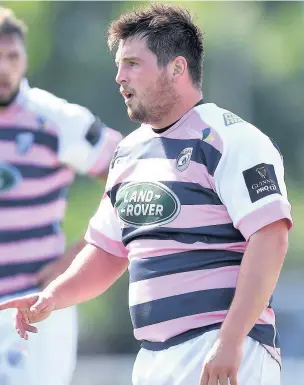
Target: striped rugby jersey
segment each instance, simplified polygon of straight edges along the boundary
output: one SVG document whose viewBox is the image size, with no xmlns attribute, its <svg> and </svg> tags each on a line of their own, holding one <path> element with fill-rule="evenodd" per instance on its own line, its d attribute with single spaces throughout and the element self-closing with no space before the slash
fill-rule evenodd
<svg viewBox="0 0 304 385">
<path fill-rule="evenodd" d="M 90 222 L 86 235 L 86 240 L 114 255 L 129 259 L 129 300 L 130 312 L 136 338 L 143 341 L 143 347 L 154 350 L 160 350 L 184 341 L 206 331 L 219 328 L 225 317 L 233 298 L 242 257 L 251 235 L 266 225 L 285 218 L 292 227 L 291 208 L 287 198 L 282 157 L 270 139 L 255 127 L 228 111 L 210 103 L 194 107 L 169 129 L 160 134 L 155 133 L 149 125 L 143 125 L 120 143 L 112 161 L 106 189 L 98 210 Z M 280 354 L 273 310 L 269 304 L 250 333 L 252 337 L 260 342 L 279 360 Z"/>
<path fill-rule="evenodd" d="M 0 276 L 0 295 L 11 294 L 34 288 L 34 274 L 46 263 L 60 256 L 64 251 L 65 241 L 60 226 L 65 211 L 67 186 L 72 182 L 75 173 L 99 175 L 107 171 L 114 151 L 121 138 L 121 134 L 107 127 L 103 123 L 95 124 L 95 118 L 86 108 L 66 102 L 45 91 L 30 87 L 25 79 L 14 103 L 7 108 L 0 110 Z"/>
</svg>

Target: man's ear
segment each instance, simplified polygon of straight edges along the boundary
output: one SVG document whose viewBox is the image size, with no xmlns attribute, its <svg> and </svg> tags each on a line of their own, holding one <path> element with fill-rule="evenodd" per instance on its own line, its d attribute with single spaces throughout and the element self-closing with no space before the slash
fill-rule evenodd
<svg viewBox="0 0 304 385">
<path fill-rule="evenodd" d="M 176 58 L 175 57 L 173 64 L 173 76 L 175 77 L 179 77 L 184 74 L 187 68 L 187 62 L 185 58 L 181 56 L 180 56 Z"/>
</svg>

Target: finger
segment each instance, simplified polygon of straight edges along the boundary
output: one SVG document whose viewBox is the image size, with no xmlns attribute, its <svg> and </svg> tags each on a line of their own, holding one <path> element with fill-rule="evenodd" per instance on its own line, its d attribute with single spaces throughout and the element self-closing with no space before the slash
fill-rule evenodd
<svg viewBox="0 0 304 385">
<path fill-rule="evenodd" d="M 200 385 L 208 385 L 209 376 L 206 366 L 203 368 L 203 372 L 201 376 Z"/>
<path fill-rule="evenodd" d="M 17 298 L 15 299 L 8 300 L 6 301 L 1 303 L 0 306 L 0 310 L 2 310 L 12 308 L 17 308 L 26 307 L 27 302 L 28 300 L 24 298 Z"/>
<path fill-rule="evenodd" d="M 30 295 L 13 299 L 5 301 L 0 304 L 0 310 L 3 310 L 11 308 L 19 308 L 17 309 L 23 308 L 27 308 L 31 306 L 37 301 L 39 295 L 33 294 L 31 295 Z"/>
<path fill-rule="evenodd" d="M 14 317 L 14 324 L 16 329 L 17 327 L 19 322 L 21 322 L 21 321 L 23 317 L 22 318 L 22 314 L 18 309 Z"/>
<path fill-rule="evenodd" d="M 24 321 L 22 321 L 23 327 L 24 330 L 32 333 L 37 333 L 38 331 L 39 330 L 35 327 L 29 324 L 28 324 Z"/>
<path fill-rule="evenodd" d="M 219 380 L 218 375 L 214 374 L 209 374 L 209 379 L 207 384 L 210 385 L 219 385 Z"/>
<path fill-rule="evenodd" d="M 233 373 L 229 375 L 230 385 L 238 385 L 237 375 L 237 371 L 236 373 Z"/>
<path fill-rule="evenodd" d="M 18 312 L 15 319 L 15 328 L 17 332 L 21 338 L 25 338 L 24 322 L 23 319 L 21 312 Z"/>
<path fill-rule="evenodd" d="M 219 375 L 219 385 L 228 385 L 228 376 L 224 374 L 220 374 L 222 375 Z"/>
</svg>

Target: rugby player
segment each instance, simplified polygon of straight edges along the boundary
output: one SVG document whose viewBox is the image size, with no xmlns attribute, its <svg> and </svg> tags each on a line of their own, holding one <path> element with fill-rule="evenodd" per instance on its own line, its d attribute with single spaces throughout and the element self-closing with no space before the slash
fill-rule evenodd
<svg viewBox="0 0 304 385">
<path fill-rule="evenodd" d="M 142 341 L 142 347 L 136 359 L 133 374 L 133 385 L 279 385 L 281 358 L 274 311 L 271 305 L 272 297 L 288 247 L 288 231 L 292 226 L 291 209 L 286 190 L 282 157 L 270 139 L 256 127 L 229 111 L 203 99 L 202 86 L 203 70 L 203 34 L 187 10 L 173 5 L 156 4 L 124 14 L 112 23 L 108 32 L 109 47 L 116 52 L 117 75 L 116 80 L 124 97 L 130 119 L 141 123 L 140 127 L 120 142 L 111 165 L 105 192 L 98 210 L 90 222 L 86 237 L 88 243 L 65 272 L 40 293 L 12 300 L 0 305 L 0 309 L 17 307 L 16 328 L 23 338 L 38 330 L 32 324 L 46 318 L 55 310 L 65 308 L 102 294 L 128 269 L 130 277 L 129 302 L 135 338 Z"/>
<path fill-rule="evenodd" d="M 0 7 L 0 213 L 1 217 L 0 232 L 0 296 L 1 300 L 39 291 L 66 269 L 79 251 L 84 247 L 85 241 L 81 240 L 65 252 L 64 235 L 60 227 L 65 213 L 67 188 L 72 182 L 76 173 L 91 175 L 98 178 L 106 176 L 114 150 L 122 137 L 120 133 L 108 127 L 103 123 L 86 108 L 67 102 L 44 90 L 30 87 L 26 79 L 27 57 L 25 40 L 26 26 L 22 21 L 17 19 L 11 10 Z M 69 385 L 76 359 L 77 335 L 76 309 L 72 307 L 56 313 L 42 324 L 41 333 L 24 345 L 12 327 L 12 311 L 2 312 L 0 319 L 0 383 L 14 385 Z"/>
</svg>

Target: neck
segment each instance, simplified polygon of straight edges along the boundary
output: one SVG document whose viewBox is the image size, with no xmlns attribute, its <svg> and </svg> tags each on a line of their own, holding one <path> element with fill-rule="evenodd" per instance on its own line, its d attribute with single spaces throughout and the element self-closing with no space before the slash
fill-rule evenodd
<svg viewBox="0 0 304 385">
<path fill-rule="evenodd" d="M 170 111 L 164 118 L 157 122 L 150 122 L 154 129 L 161 129 L 170 125 L 177 121 L 186 113 L 191 109 L 202 99 L 202 95 L 201 91 L 197 90 L 193 90 L 187 94 L 183 94 L 176 102 L 174 106 Z"/>
</svg>

